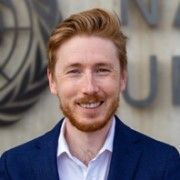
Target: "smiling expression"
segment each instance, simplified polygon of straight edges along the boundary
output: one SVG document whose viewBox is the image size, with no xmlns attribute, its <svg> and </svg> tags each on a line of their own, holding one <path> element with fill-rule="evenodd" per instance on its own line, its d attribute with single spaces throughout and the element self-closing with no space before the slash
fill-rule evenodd
<svg viewBox="0 0 180 180">
<path fill-rule="evenodd" d="M 67 41 L 63 43 L 57 51 L 57 61 L 55 67 L 54 74 L 48 73 L 49 83 L 51 92 L 59 97 L 60 105 L 63 112 L 65 116 L 71 123 L 74 126 L 80 130 L 86 132 L 91 132 L 96 131 L 104 127 L 110 121 L 116 110 L 118 106 L 119 102 L 119 98 L 120 92 L 124 91 L 126 79 L 123 74 L 120 70 L 120 65 L 118 57 L 117 52 L 116 46 L 109 40 L 101 37 L 93 36 L 78 35 L 73 37 Z"/>
</svg>

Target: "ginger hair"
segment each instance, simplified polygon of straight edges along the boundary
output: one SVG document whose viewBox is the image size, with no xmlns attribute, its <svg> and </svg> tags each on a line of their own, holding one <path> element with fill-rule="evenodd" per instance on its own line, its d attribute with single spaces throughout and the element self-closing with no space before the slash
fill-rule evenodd
<svg viewBox="0 0 180 180">
<path fill-rule="evenodd" d="M 117 48 L 118 56 L 120 63 L 121 72 L 123 72 L 127 70 L 127 63 L 126 42 L 126 36 L 122 33 L 121 29 L 121 25 L 117 15 L 113 13 L 106 11 L 105 10 L 96 8 L 71 15 L 70 17 L 59 23 L 55 29 L 53 31 L 49 39 L 48 48 L 48 68 L 50 73 L 54 74 L 54 70 L 56 62 L 56 54 L 57 50 L 64 42 L 77 35 L 87 35 L 91 36 L 93 35 L 99 37 L 105 38 L 111 40 Z"/>
</svg>

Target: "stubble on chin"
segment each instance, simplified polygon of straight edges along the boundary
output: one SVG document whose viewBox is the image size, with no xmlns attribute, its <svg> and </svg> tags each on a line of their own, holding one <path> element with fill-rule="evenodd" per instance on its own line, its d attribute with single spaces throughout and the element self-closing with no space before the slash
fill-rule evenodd
<svg viewBox="0 0 180 180">
<path fill-rule="evenodd" d="M 64 115 L 74 127 L 75 127 L 79 130 L 83 132 L 94 132 L 101 129 L 106 126 L 111 119 L 112 117 L 115 113 L 119 105 L 119 97 L 117 97 L 116 100 L 114 100 L 108 110 L 106 110 L 105 114 L 103 119 L 92 123 L 84 123 L 79 121 L 76 116 L 76 112 L 71 108 L 62 104 L 60 99 L 59 97 L 60 108 L 62 111 Z M 89 101 L 83 100 L 81 101 L 86 102 L 88 102 Z M 92 117 L 93 119 L 93 114 Z"/>
</svg>

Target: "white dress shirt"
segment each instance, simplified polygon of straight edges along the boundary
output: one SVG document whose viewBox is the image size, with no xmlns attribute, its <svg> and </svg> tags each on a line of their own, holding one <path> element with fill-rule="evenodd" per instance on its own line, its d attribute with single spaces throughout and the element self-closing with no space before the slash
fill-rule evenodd
<svg viewBox="0 0 180 180">
<path fill-rule="evenodd" d="M 95 158 L 91 160 L 87 166 L 84 164 L 78 159 L 70 153 L 69 148 L 65 139 L 64 134 L 65 125 L 65 121 L 63 122 L 59 137 L 58 144 L 57 157 L 58 171 L 60 180 L 106 180 L 108 175 L 110 164 L 112 153 L 113 147 L 113 143 L 115 127 L 115 118 L 113 118 L 112 124 L 107 136 L 107 137 L 103 146 L 98 153 Z"/>
</svg>

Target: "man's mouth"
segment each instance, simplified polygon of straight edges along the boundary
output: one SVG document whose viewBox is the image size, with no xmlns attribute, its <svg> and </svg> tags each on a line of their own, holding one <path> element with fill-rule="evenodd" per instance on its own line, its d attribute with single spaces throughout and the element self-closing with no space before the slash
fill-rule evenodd
<svg viewBox="0 0 180 180">
<path fill-rule="evenodd" d="M 90 109 L 96 108 L 100 106 L 103 102 L 104 101 L 100 101 L 98 102 L 84 103 L 78 103 L 79 106 L 83 108 Z"/>
</svg>

